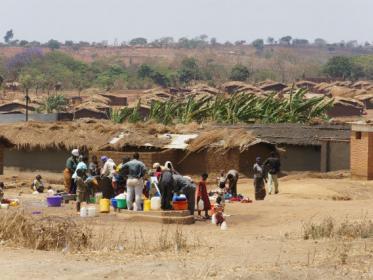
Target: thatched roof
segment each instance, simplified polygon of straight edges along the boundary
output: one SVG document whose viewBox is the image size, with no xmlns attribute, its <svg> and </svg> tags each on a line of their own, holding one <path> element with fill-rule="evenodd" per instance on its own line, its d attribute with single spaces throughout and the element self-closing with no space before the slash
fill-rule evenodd
<svg viewBox="0 0 373 280">
<path fill-rule="evenodd" d="M 3 136 L 0 136 L 0 147 L 3 146 L 9 148 L 13 147 L 14 145 L 9 139 Z"/>
<path fill-rule="evenodd" d="M 254 136 L 274 144 L 280 144 L 306 146 L 310 145 L 317 146 L 321 145 L 321 139 L 327 139 L 339 141 L 349 141 L 350 135 L 350 125 L 313 125 L 291 124 L 254 124 L 243 126 L 242 127 L 250 131 Z"/>
<path fill-rule="evenodd" d="M 95 149 L 107 143 L 108 138 L 109 138 L 120 130 L 120 127 L 112 124 L 108 125 L 108 123 L 92 121 L 77 121 L 79 122 L 57 123 L 46 123 L 34 122 L 0 125 L 0 135 L 10 140 L 19 149 L 57 149 L 70 150 L 74 148 L 80 148 L 84 147 L 91 150 Z"/>
<path fill-rule="evenodd" d="M 231 81 L 231 82 L 224 83 L 221 87 L 224 92 L 233 93 L 246 92 L 261 93 L 262 91 L 261 89 L 253 85 L 244 83 L 244 82 L 235 81 Z"/>
<path fill-rule="evenodd" d="M 191 140 L 187 148 L 189 153 L 197 152 L 208 149 L 212 149 L 226 151 L 231 149 L 238 148 L 241 152 L 245 150 L 249 147 L 258 143 L 265 142 L 258 138 L 250 131 L 246 129 L 225 128 L 223 129 L 213 129 L 203 132 L 195 139 Z M 268 144 L 270 143 L 266 142 Z"/>
</svg>

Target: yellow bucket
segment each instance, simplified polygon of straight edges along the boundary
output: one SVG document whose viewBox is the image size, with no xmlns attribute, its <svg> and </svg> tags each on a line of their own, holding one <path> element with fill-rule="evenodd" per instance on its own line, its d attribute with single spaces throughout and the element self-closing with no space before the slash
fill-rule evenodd
<svg viewBox="0 0 373 280">
<path fill-rule="evenodd" d="M 145 199 L 147 200 L 144 200 L 144 211 L 150 211 L 151 209 L 151 201 L 149 199 Z"/>
<path fill-rule="evenodd" d="M 103 213 L 109 213 L 110 211 L 110 200 L 108 199 L 100 199 L 99 204 L 100 208 L 100 212 Z"/>
</svg>

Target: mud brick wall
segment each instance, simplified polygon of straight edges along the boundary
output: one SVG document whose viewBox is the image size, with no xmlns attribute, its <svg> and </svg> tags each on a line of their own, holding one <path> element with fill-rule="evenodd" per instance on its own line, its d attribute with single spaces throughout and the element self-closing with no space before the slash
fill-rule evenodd
<svg viewBox="0 0 373 280">
<path fill-rule="evenodd" d="M 351 147 L 350 151 L 351 173 L 352 177 L 364 179 L 371 180 L 373 179 L 373 132 L 361 132 L 351 131 L 351 142 L 350 140 Z"/>
<path fill-rule="evenodd" d="M 235 149 L 223 152 L 213 151 L 209 151 L 207 154 L 207 170 L 211 175 L 216 176 L 223 170 L 226 172 L 232 169 L 238 170 L 239 172 L 240 168 L 240 153 L 238 149 Z"/>
<path fill-rule="evenodd" d="M 126 152 L 106 151 L 99 151 L 94 153 L 92 154 L 94 154 L 99 158 L 104 155 L 112 159 L 113 159 L 116 164 L 120 164 L 122 161 L 123 157 L 128 157 L 132 159 L 133 157 L 134 152 Z M 148 169 L 152 166 L 153 162 L 152 157 L 153 159 L 153 153 L 145 152 L 140 152 L 140 160 L 145 164 Z"/>
<path fill-rule="evenodd" d="M 4 147 L 0 145 L 0 175 L 2 175 L 4 170 L 3 171 L 4 161 Z"/>
</svg>

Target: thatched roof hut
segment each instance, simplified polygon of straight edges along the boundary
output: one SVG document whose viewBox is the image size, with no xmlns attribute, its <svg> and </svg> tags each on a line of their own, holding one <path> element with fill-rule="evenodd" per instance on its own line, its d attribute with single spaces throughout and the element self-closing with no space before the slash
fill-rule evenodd
<svg viewBox="0 0 373 280">
<path fill-rule="evenodd" d="M 8 103 L 0 104 L 0 112 L 8 112 L 13 111 L 26 109 L 26 107 L 25 102 L 17 101 L 19 100 L 15 100 L 13 101 Z M 31 111 L 35 111 L 35 107 L 29 104 L 28 107 L 29 110 Z"/>
</svg>

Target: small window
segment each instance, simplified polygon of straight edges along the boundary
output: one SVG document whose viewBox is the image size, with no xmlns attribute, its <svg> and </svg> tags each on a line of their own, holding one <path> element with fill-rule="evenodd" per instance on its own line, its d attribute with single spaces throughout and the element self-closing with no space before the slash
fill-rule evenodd
<svg viewBox="0 0 373 280">
<path fill-rule="evenodd" d="M 362 132 L 355 132 L 355 139 L 356 139 L 360 140 L 362 137 Z"/>
</svg>

